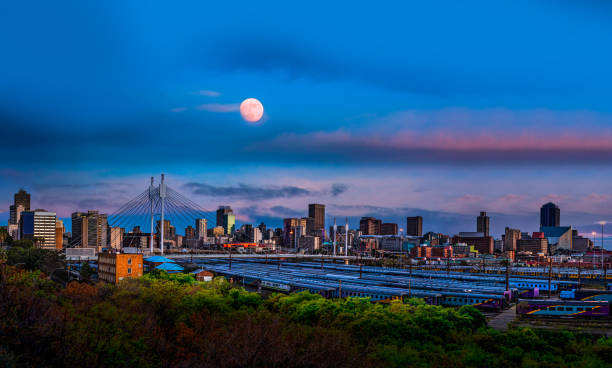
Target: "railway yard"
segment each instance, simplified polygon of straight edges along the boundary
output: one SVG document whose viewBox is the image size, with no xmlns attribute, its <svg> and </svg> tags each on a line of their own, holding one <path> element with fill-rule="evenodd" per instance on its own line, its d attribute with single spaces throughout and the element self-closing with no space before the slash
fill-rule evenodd
<svg viewBox="0 0 612 368">
<path fill-rule="evenodd" d="M 544 328 L 559 326 L 593 329 L 600 331 L 610 331 L 610 303 L 612 299 L 612 291 L 602 289 L 594 290 L 579 289 L 579 282 L 566 279 L 549 280 L 539 276 L 523 276 L 450 270 L 389 268 L 310 261 L 288 262 L 279 260 L 245 259 L 208 259 L 193 260 L 200 267 L 248 288 L 262 292 L 274 291 L 287 293 L 307 290 L 327 298 L 350 297 L 363 297 L 375 302 L 406 301 L 410 298 L 422 298 L 428 304 L 452 307 L 471 305 L 483 311 L 494 327 L 505 328 L 507 324 L 540 326 Z"/>
</svg>

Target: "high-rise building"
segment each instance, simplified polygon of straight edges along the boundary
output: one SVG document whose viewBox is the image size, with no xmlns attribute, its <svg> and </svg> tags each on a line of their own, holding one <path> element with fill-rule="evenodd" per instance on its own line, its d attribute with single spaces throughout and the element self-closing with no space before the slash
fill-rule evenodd
<svg viewBox="0 0 612 368">
<path fill-rule="evenodd" d="M 63 221 L 61 220 L 56 220 L 56 226 L 55 237 L 56 237 L 55 241 L 55 245 L 56 249 L 61 250 L 63 247 L 63 236 L 65 228 L 64 229 Z"/>
<path fill-rule="evenodd" d="M 517 251 L 518 246 L 518 242 L 521 238 L 521 231 L 517 229 L 512 229 L 508 227 L 506 227 L 503 242 L 503 250 L 506 251 Z"/>
<path fill-rule="evenodd" d="M 363 235 L 381 235 L 381 230 L 382 222 L 380 219 L 376 219 L 372 217 L 362 217 L 360 221 L 360 230 Z"/>
<path fill-rule="evenodd" d="M 184 238 L 187 239 L 196 239 L 196 229 L 190 225 L 185 228 L 185 234 Z"/>
<path fill-rule="evenodd" d="M 20 239 L 31 239 L 37 247 L 48 249 L 56 249 L 56 213 L 43 210 L 36 210 L 34 211 L 25 211 L 21 214 L 20 225 Z"/>
<path fill-rule="evenodd" d="M 14 196 L 14 204 L 10 208 L 9 220 L 9 224 L 19 224 L 19 219 L 18 210 L 19 206 L 23 206 L 21 211 L 30 211 L 30 194 L 21 188 Z"/>
<path fill-rule="evenodd" d="M 540 227 L 560 227 L 560 210 L 558 206 L 550 202 L 545 204 L 541 207 L 540 216 Z"/>
<path fill-rule="evenodd" d="M 117 250 L 121 249 L 121 245 L 122 245 L 125 232 L 125 229 L 118 227 L 109 227 L 108 242 L 109 247 L 113 249 Z"/>
<path fill-rule="evenodd" d="M 489 216 L 487 216 L 486 212 L 480 212 L 480 214 L 477 218 L 477 232 L 482 232 L 485 237 L 489 236 Z"/>
<path fill-rule="evenodd" d="M 202 218 L 195 220 L 196 228 L 196 238 L 201 239 L 203 239 L 207 237 L 207 220 Z"/>
<path fill-rule="evenodd" d="M 325 229 L 325 205 L 321 204 L 309 204 L 308 209 L 308 217 L 313 218 L 314 220 L 314 225 L 312 231 L 319 233 Z"/>
<path fill-rule="evenodd" d="M 107 246 L 108 220 L 108 214 L 100 214 L 98 211 L 90 210 L 86 213 L 82 212 L 76 212 L 72 214 L 72 246 L 95 248 L 100 251 Z"/>
<path fill-rule="evenodd" d="M 219 206 L 219 207 L 216 213 L 217 226 L 223 227 L 225 234 L 229 235 L 234 233 L 235 229 L 235 216 L 230 206 Z"/>
<path fill-rule="evenodd" d="M 422 235 L 422 230 L 423 220 L 421 216 L 415 216 L 413 217 L 407 217 L 406 231 L 406 235 L 412 236 L 416 236 L 421 237 Z"/>
<path fill-rule="evenodd" d="M 288 218 L 283 220 L 283 228 L 284 246 L 290 248 L 297 248 L 298 245 L 297 240 L 300 236 L 305 235 L 306 231 L 306 224 L 307 226 L 306 218 L 298 219 L 300 218 Z"/>
<path fill-rule="evenodd" d="M 382 223 L 381 226 L 381 235 L 397 235 L 398 233 L 398 225 L 394 223 Z"/>
</svg>

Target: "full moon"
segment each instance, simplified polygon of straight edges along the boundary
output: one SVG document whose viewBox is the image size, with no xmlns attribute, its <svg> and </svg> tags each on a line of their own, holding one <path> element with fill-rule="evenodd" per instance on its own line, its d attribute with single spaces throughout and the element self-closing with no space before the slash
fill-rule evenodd
<svg viewBox="0 0 612 368">
<path fill-rule="evenodd" d="M 246 98 L 240 105 L 240 112 L 242 116 L 246 121 L 254 123 L 258 121 L 262 118 L 263 114 L 263 106 L 260 101 L 254 98 Z"/>
</svg>

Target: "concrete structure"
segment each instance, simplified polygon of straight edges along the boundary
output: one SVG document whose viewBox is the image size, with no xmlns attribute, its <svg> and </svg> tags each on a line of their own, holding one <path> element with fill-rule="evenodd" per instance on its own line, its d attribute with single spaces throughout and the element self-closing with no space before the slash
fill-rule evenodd
<svg viewBox="0 0 612 368">
<path fill-rule="evenodd" d="M 547 227 L 560 227 L 560 210 L 558 206 L 550 202 L 545 204 L 541 207 L 540 216 L 540 228 Z"/>
<path fill-rule="evenodd" d="M 123 239 L 125 231 L 123 228 L 117 227 L 109 227 L 108 230 L 108 235 L 107 239 L 108 241 L 108 245 L 111 249 L 120 250 L 123 242 Z"/>
<path fill-rule="evenodd" d="M 312 253 L 312 251 L 320 249 L 321 245 L 321 241 L 319 237 L 315 236 L 308 235 L 304 235 L 299 237 L 298 242 L 298 248 L 302 250 L 311 251 Z"/>
<path fill-rule="evenodd" d="M 321 204 L 308 204 L 308 216 L 314 220 L 312 231 L 317 233 L 317 235 L 321 236 L 321 232 L 325 230 L 325 205 Z"/>
<path fill-rule="evenodd" d="M 190 225 L 185 228 L 185 230 L 184 235 L 185 239 L 196 239 L 196 229 Z"/>
<path fill-rule="evenodd" d="M 223 227 L 225 235 L 230 235 L 234 233 L 235 229 L 235 216 L 230 206 L 219 206 L 219 207 L 216 213 L 217 226 Z"/>
<path fill-rule="evenodd" d="M 465 243 L 469 245 L 473 245 L 476 251 L 482 254 L 493 254 L 494 250 L 494 239 L 490 236 L 486 236 L 481 232 L 460 232 L 459 235 L 454 236 L 452 240 L 453 244 L 461 243 Z"/>
<path fill-rule="evenodd" d="M 131 254 L 109 253 L 98 253 L 98 276 L 100 281 L 111 283 L 117 283 L 125 279 L 141 277 L 143 274 L 143 258 L 142 254 Z"/>
<path fill-rule="evenodd" d="M 548 240 L 541 232 L 537 232 L 528 237 L 523 237 L 517 240 L 517 252 L 530 252 L 534 254 L 548 254 Z"/>
<path fill-rule="evenodd" d="M 382 222 L 380 219 L 376 219 L 372 217 L 362 217 L 360 221 L 360 230 L 363 235 L 381 235 L 381 230 Z"/>
<path fill-rule="evenodd" d="M 540 231 L 544 234 L 548 241 L 549 249 L 549 253 L 553 254 L 558 251 L 570 251 L 573 249 L 572 245 L 573 235 L 572 237 L 573 231 L 571 226 L 556 226 L 552 227 L 541 227 Z"/>
<path fill-rule="evenodd" d="M 591 240 L 587 238 L 583 237 L 579 235 L 578 234 L 577 230 L 573 230 L 572 235 L 572 251 L 577 252 L 586 252 L 592 249 L 593 248 L 593 244 Z"/>
<path fill-rule="evenodd" d="M 22 189 L 20 189 L 14 196 L 14 203 L 9 208 L 9 224 L 15 225 L 19 224 L 20 216 L 20 212 L 26 211 L 30 211 L 30 201 L 31 197 L 29 193 Z M 21 206 L 21 209 L 18 208 Z"/>
<path fill-rule="evenodd" d="M 195 220 L 196 225 L 195 230 L 196 228 L 196 237 L 201 240 L 203 240 L 207 238 L 207 220 L 202 218 Z"/>
<path fill-rule="evenodd" d="M 283 236 L 284 246 L 290 248 L 298 248 L 298 238 L 303 235 L 307 235 L 306 232 L 306 227 L 307 223 L 305 218 L 300 219 L 296 218 L 288 218 L 283 220 Z"/>
<path fill-rule="evenodd" d="M 489 216 L 487 216 L 486 212 L 480 212 L 480 214 L 477 218 L 477 232 L 479 232 L 483 233 L 485 237 L 489 236 L 489 232 L 490 228 L 489 223 Z"/>
<path fill-rule="evenodd" d="M 63 221 L 59 220 L 56 219 L 55 240 L 55 247 L 58 251 L 59 250 L 63 249 L 63 237 L 65 229 L 63 223 Z"/>
<path fill-rule="evenodd" d="M 421 216 L 415 216 L 413 217 L 407 217 L 406 230 L 406 235 L 413 236 L 418 236 L 418 237 L 422 236 L 422 232 L 423 220 Z"/>
<path fill-rule="evenodd" d="M 512 229 L 508 227 L 505 228 L 505 233 L 503 239 L 503 251 L 516 251 L 517 249 L 517 241 L 521 239 L 521 234 L 520 230 L 516 229 Z"/>
<path fill-rule="evenodd" d="M 72 246 L 87 247 L 91 247 L 96 248 L 98 252 L 107 247 L 108 219 L 108 215 L 99 213 L 98 211 L 90 210 L 86 213 L 82 212 L 76 212 L 72 214 Z"/>
<path fill-rule="evenodd" d="M 25 211 L 21 214 L 20 225 L 20 239 L 28 239 L 32 240 L 35 246 L 46 249 L 56 249 L 56 213 L 43 210 L 37 210 L 33 211 Z"/>
<path fill-rule="evenodd" d="M 381 235 L 398 235 L 398 225 L 394 223 L 382 223 L 381 226 Z"/>
</svg>

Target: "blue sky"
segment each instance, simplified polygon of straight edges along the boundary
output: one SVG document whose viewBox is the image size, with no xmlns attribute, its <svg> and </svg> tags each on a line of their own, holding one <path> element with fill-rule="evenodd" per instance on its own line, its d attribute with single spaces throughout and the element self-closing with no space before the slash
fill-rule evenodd
<svg viewBox="0 0 612 368">
<path fill-rule="evenodd" d="M 309 201 L 325 202 L 331 215 L 356 219 L 366 213 L 399 222 L 404 216 L 427 212 L 425 228 L 450 233 L 475 227 L 474 218 L 481 209 L 496 214 L 491 223 L 498 234 L 506 225 L 536 231 L 539 205 L 551 199 L 563 209 L 562 221 L 589 232 L 598 219 L 612 219 L 610 189 L 612 148 L 611 74 L 612 6 L 603 1 L 405 2 L 378 4 L 367 2 L 312 2 L 301 4 L 282 2 L 107 2 L 8 3 L 0 16 L 0 35 L 5 53 L 0 60 L 0 158 L 0 220 L 4 219 L 13 194 L 20 186 L 32 192 L 34 204 L 67 216 L 72 211 L 96 208 L 112 213 L 121 202 L 145 188 L 148 176 L 166 172 L 172 185 L 208 209 L 225 203 L 234 206 L 240 221 L 277 223 L 284 216 L 303 213 Z M 248 96 L 260 99 L 266 112 L 261 123 L 247 124 L 235 107 Z M 340 185 L 346 190 L 333 195 L 332 186 Z M 208 188 L 204 195 L 189 182 Z"/>
</svg>

